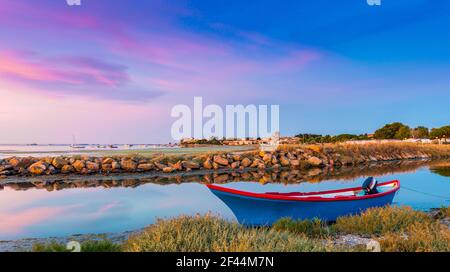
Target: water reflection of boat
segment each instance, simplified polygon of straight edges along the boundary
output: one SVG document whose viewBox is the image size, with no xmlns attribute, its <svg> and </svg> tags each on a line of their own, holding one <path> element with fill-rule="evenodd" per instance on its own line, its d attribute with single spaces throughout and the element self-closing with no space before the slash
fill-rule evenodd
<svg viewBox="0 0 450 272">
<path fill-rule="evenodd" d="M 206 186 L 230 208 L 241 224 L 250 225 L 271 225 L 279 219 L 283 217 L 289 217 L 295 219 L 308 219 L 319 218 L 325 221 L 335 221 L 337 217 L 345 215 L 357 214 L 371 207 L 377 207 L 384 206 L 391 203 L 396 193 L 400 187 L 399 181 L 395 180 L 390 182 L 380 183 L 376 188 L 376 193 L 370 194 L 365 194 L 362 187 L 316 192 L 300 193 L 302 192 L 282 193 L 273 192 L 263 193 L 256 193 L 238 190 L 210 184 Z"/>
</svg>

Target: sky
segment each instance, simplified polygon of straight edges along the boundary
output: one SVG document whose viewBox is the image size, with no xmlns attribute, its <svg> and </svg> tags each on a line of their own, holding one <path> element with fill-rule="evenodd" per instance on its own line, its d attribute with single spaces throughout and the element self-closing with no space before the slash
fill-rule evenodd
<svg viewBox="0 0 450 272">
<path fill-rule="evenodd" d="M 165 143 L 171 141 L 171 126 L 175 119 L 170 116 L 171 109 L 178 104 L 193 105 L 194 96 L 202 96 L 204 104 L 280 105 L 280 128 L 282 136 L 303 133 L 335 134 L 344 133 L 369 133 L 389 122 L 400 121 L 412 126 L 438 127 L 450 124 L 450 2 L 445 0 L 382 0 L 381 6 L 369 6 L 365 0 L 228 1 L 136 0 L 81 0 L 81 6 L 68 6 L 65 0 L 0 0 L 0 143 L 71 143 L 74 134 L 78 143 Z"/>
</svg>

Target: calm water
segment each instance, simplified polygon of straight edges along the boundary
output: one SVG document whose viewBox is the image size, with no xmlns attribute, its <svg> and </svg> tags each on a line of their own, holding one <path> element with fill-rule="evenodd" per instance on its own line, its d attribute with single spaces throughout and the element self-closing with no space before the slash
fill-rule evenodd
<svg viewBox="0 0 450 272">
<path fill-rule="evenodd" d="M 211 193 L 204 185 L 197 183 L 185 183 L 168 185 L 146 184 L 133 188 L 116 187 L 108 189 L 100 187 L 94 188 L 69 189 L 49 192 L 45 190 L 33 189 L 22 191 L 16 191 L 6 186 L 0 193 L 0 240 L 7 240 L 30 237 L 41 237 L 60 236 L 83 233 L 94 233 L 117 232 L 138 229 L 150 224 L 157 218 L 165 218 L 177 216 L 183 214 L 202 214 L 210 212 L 231 220 L 236 219 L 228 207 Z M 395 198 L 394 205 L 409 205 L 416 209 L 426 210 L 450 204 L 450 178 L 433 172 L 425 166 L 409 173 L 392 174 L 376 177 L 381 181 L 400 179 L 402 188 Z M 229 187 L 260 192 L 271 191 L 312 191 L 341 188 L 360 185 L 363 178 L 341 181 L 330 180 L 317 183 L 304 183 L 288 185 L 280 184 L 270 184 L 264 185 L 254 182 L 239 182 L 225 184 Z"/>
</svg>

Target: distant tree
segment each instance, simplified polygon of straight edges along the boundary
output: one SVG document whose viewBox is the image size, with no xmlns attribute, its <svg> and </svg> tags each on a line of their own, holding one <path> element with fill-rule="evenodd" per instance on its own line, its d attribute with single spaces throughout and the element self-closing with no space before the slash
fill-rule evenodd
<svg viewBox="0 0 450 272">
<path fill-rule="evenodd" d="M 418 139 L 430 138 L 429 137 L 429 129 L 423 126 L 419 126 L 411 130 L 412 137 Z"/>
<path fill-rule="evenodd" d="M 401 139 L 410 137 L 410 128 L 407 126 L 399 122 L 393 122 L 395 123 L 387 124 L 381 128 L 375 131 L 374 136 L 375 139 Z"/>
<path fill-rule="evenodd" d="M 406 139 L 411 137 L 411 129 L 407 126 L 402 126 L 397 132 L 395 135 L 395 139 L 397 139 L 401 140 Z"/>
<path fill-rule="evenodd" d="M 430 133 L 430 138 L 449 138 L 450 136 L 450 126 L 442 126 L 444 127 L 437 128 L 433 128 Z"/>
</svg>

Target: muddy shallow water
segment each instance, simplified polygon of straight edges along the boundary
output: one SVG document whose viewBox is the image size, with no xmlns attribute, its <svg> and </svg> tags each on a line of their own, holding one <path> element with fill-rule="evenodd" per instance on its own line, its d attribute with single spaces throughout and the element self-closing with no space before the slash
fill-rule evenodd
<svg viewBox="0 0 450 272">
<path fill-rule="evenodd" d="M 8 240 L 32 237 L 64 236 L 73 234 L 117 232 L 139 229 L 153 222 L 158 218 L 174 217 L 183 214 L 202 214 L 211 212 L 232 220 L 236 220 L 230 209 L 207 189 L 204 183 L 211 182 L 221 183 L 228 187 L 259 192 L 272 191 L 288 192 L 293 191 L 313 191 L 342 188 L 360 185 L 365 176 L 376 176 L 381 182 L 398 178 L 401 182 L 402 188 L 393 201 L 397 205 L 409 205 L 416 209 L 426 210 L 450 204 L 450 180 L 448 176 L 449 162 L 404 161 L 369 165 L 353 168 L 348 168 L 299 171 L 214 173 L 208 172 L 161 176 L 138 175 L 95 176 L 79 177 L 19 178 L 0 181 L 0 240 Z"/>
</svg>

